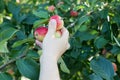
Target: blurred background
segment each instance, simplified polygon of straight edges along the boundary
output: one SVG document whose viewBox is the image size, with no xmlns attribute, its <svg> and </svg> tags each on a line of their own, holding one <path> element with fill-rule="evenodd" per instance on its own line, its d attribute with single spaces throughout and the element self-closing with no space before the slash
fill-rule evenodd
<svg viewBox="0 0 120 80">
<path fill-rule="evenodd" d="M 42 53 L 42 49 L 35 45 L 35 39 L 33 34 L 35 29 L 41 26 L 47 26 L 49 21 L 50 16 L 57 14 L 57 15 L 61 16 L 64 21 L 64 26 L 68 29 L 70 33 L 70 37 L 69 41 L 71 46 L 69 50 L 68 49 L 62 57 L 58 62 L 61 79 L 62 80 L 120 80 L 120 0 L 0 0 L 0 80 L 23 80 L 23 77 L 25 77 L 30 80 L 38 80 L 39 74 L 39 58 Z"/>
</svg>

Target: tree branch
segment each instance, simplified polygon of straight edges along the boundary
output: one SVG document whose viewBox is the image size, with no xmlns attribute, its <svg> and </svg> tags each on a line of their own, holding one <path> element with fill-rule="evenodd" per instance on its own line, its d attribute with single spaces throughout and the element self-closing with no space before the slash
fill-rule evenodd
<svg viewBox="0 0 120 80">
<path fill-rule="evenodd" d="M 0 66 L 0 71 L 10 64 L 21 58 L 25 57 L 25 56 L 29 49 L 27 47 L 23 54 L 19 56 L 14 59 L 11 60 L 4 64 Z"/>
</svg>

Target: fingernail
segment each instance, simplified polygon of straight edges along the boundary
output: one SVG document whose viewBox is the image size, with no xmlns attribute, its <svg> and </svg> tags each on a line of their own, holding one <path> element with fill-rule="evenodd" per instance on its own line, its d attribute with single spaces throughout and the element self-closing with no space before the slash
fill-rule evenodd
<svg viewBox="0 0 120 80">
<path fill-rule="evenodd" d="M 57 21 L 55 19 L 51 19 L 51 22 L 54 23 Z"/>
</svg>

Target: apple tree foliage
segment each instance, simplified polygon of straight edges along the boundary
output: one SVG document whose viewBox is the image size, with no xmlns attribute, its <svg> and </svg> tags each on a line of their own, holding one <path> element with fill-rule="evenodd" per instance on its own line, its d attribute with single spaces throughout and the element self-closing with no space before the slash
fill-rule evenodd
<svg viewBox="0 0 120 80">
<path fill-rule="evenodd" d="M 65 24 L 64 26 L 69 30 L 70 34 L 70 36 L 69 41 L 71 46 L 69 50 L 67 50 L 63 56 L 59 59 L 58 63 L 61 79 L 62 80 L 120 80 L 120 0 L 0 0 L 0 80 L 20 80 L 21 76 L 23 76 L 30 79 L 31 80 L 38 80 L 39 74 L 39 66 L 40 68 L 39 58 L 42 53 L 42 51 L 39 47 L 35 45 L 35 39 L 33 35 L 34 29 L 40 26 L 47 26 L 49 21 L 50 16 L 56 14 L 60 15 L 63 19 Z M 53 12 L 48 11 L 48 7 L 52 5 L 56 7 L 55 8 Z M 70 12 L 75 11 L 79 14 L 76 16 L 71 16 Z M 115 73 L 112 63 L 115 63 L 117 66 L 117 70 Z"/>
</svg>

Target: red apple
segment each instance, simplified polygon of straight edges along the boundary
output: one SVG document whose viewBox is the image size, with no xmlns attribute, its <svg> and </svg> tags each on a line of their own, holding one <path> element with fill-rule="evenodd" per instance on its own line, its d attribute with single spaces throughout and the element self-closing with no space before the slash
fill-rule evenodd
<svg viewBox="0 0 120 80">
<path fill-rule="evenodd" d="M 74 10 L 70 11 L 70 15 L 74 17 L 78 16 L 78 12 L 76 11 L 72 11 Z"/>
<path fill-rule="evenodd" d="M 113 67 L 115 72 L 117 71 L 117 65 L 116 64 L 112 62 Z"/>
<path fill-rule="evenodd" d="M 41 42 L 42 42 L 46 34 L 47 34 L 48 28 L 42 26 L 40 27 L 39 27 L 35 30 L 34 35 L 37 40 Z M 55 36 L 56 38 L 60 38 L 62 34 L 61 30 L 55 32 Z"/>
<path fill-rule="evenodd" d="M 48 30 L 48 28 L 42 26 L 40 27 L 39 27 L 35 30 L 34 35 L 35 37 L 38 41 L 42 42 Z"/>
<path fill-rule="evenodd" d="M 10 69 L 6 71 L 11 75 L 15 74 L 14 73 L 13 69 Z"/>
<path fill-rule="evenodd" d="M 107 52 L 108 51 L 104 48 L 102 51 L 102 53 L 104 56 Z"/>
<path fill-rule="evenodd" d="M 53 12 L 55 10 L 55 6 L 53 5 L 52 5 L 48 7 L 48 11 L 51 12 Z"/>
<path fill-rule="evenodd" d="M 54 15 L 50 17 L 50 21 L 51 19 L 55 19 L 57 24 L 57 26 L 56 31 L 62 29 L 62 28 L 64 24 L 64 23 L 61 17 L 57 15 Z"/>
</svg>

